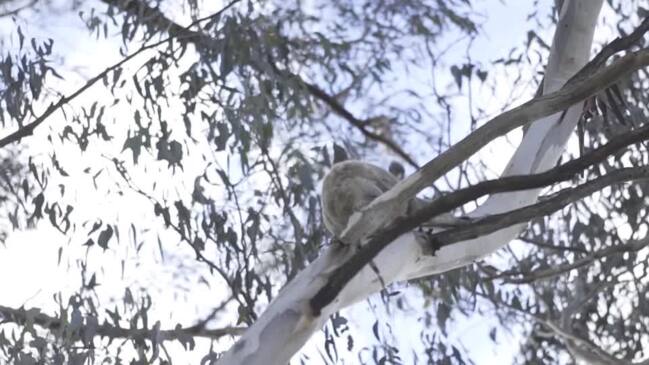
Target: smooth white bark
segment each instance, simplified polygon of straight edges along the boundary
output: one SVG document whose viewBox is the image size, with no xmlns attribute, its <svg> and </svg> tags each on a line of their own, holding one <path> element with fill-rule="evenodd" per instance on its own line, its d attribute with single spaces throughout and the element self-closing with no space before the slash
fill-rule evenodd
<svg viewBox="0 0 649 365">
<path fill-rule="evenodd" d="M 344 307 L 360 300 L 381 289 L 383 284 L 373 269 L 366 267 L 349 282 L 334 302 L 324 308 L 319 316 L 311 316 L 308 301 L 326 282 L 329 273 L 346 261 L 356 251 L 352 246 L 330 248 L 284 287 L 262 315 L 221 359 L 219 364 L 286 364 L 315 331 L 319 330 L 331 314 Z M 444 247 L 432 256 L 427 256 L 413 233 L 404 234 L 383 250 L 373 261 L 380 270 L 381 278 L 387 284 L 403 280 L 442 272 L 465 265 L 494 251 L 516 237 L 521 229 L 520 225 L 498 231 L 478 239 L 460 242 Z M 595 26 L 603 0 L 567 0 L 564 5 L 554 39 L 546 74 L 545 93 L 557 90 L 586 63 L 589 56 Z M 579 105 L 569 109 L 562 120 L 556 115 L 539 120 L 532 124 L 503 174 L 508 175 L 543 171 L 553 166 L 562 152 L 580 114 Z M 537 199 L 539 190 L 493 195 L 471 215 L 478 216 L 507 211 L 533 203 Z"/>
</svg>

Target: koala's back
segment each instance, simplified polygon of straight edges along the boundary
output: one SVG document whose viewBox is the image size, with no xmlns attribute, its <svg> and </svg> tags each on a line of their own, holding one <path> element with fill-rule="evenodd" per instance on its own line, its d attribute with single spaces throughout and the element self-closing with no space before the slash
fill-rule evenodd
<svg viewBox="0 0 649 365">
<path fill-rule="evenodd" d="M 398 182 L 397 178 L 387 171 L 375 165 L 359 161 L 350 160 L 335 164 L 323 180 L 322 192 L 323 218 L 326 227 L 334 236 L 339 237 L 345 228 L 350 217 L 354 212 L 359 211 L 384 192 L 388 190 Z"/>
</svg>

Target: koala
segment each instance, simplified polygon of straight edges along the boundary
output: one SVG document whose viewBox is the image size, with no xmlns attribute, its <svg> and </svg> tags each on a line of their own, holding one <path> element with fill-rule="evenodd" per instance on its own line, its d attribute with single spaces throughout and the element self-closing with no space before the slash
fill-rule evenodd
<svg viewBox="0 0 649 365">
<path fill-rule="evenodd" d="M 322 186 L 322 209 L 324 224 L 332 235 L 339 237 L 347 225 L 349 218 L 356 212 L 361 210 L 377 197 L 388 190 L 398 182 L 397 178 L 393 175 L 379 167 L 365 162 L 350 160 L 334 164 L 331 170 L 324 178 Z"/>
<path fill-rule="evenodd" d="M 330 172 L 325 176 L 322 186 L 322 213 L 325 226 L 333 236 L 339 238 L 346 227 L 351 216 L 356 212 L 361 210 L 375 199 L 398 183 L 399 179 L 391 173 L 379 167 L 369 163 L 353 160 L 348 160 L 334 164 Z M 431 220 L 431 226 L 442 226 L 446 227 L 455 225 L 458 219 L 449 214 L 434 218 L 434 224 Z M 429 202 L 424 199 L 414 198 L 407 206 L 407 212 L 395 212 L 395 216 L 403 215 L 416 210 Z M 403 166 L 400 170 L 392 165 L 390 171 L 399 172 L 403 177 Z"/>
</svg>

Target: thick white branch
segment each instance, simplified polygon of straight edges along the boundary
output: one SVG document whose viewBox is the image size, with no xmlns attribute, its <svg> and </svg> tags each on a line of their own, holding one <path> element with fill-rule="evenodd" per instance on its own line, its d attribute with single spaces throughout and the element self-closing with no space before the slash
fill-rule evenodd
<svg viewBox="0 0 649 365">
<path fill-rule="evenodd" d="M 278 295 L 262 315 L 221 359 L 219 364 L 286 364 L 314 332 L 318 330 L 332 313 L 346 306 L 363 299 L 382 288 L 383 282 L 388 283 L 444 271 L 467 264 L 495 250 L 513 239 L 520 230 L 520 226 L 501 230 L 476 240 L 465 241 L 444 247 L 433 256 L 427 256 L 413 233 L 404 234 L 389 245 L 373 260 L 381 272 L 381 278 L 369 267 L 364 268 L 345 287 L 337 298 L 316 316 L 311 313 L 308 300 L 327 282 L 328 275 L 353 255 L 356 250 L 352 247 L 331 247 L 282 289 Z M 546 73 L 545 93 L 559 89 L 588 59 L 596 22 L 603 0 L 567 0 L 562 10 L 559 24 L 557 28 Z M 505 171 L 504 175 L 521 174 L 546 170 L 554 164 L 562 152 L 566 142 L 576 123 L 580 113 L 579 107 L 571 107 L 561 120 L 558 114 L 542 119 L 532 124 Z M 538 190 L 494 195 L 472 214 L 476 216 L 506 211 L 532 203 L 537 199 Z M 404 201 L 403 196 L 414 196 L 419 185 L 432 183 L 423 180 L 426 174 L 418 173 L 384 195 L 383 201 Z M 381 222 L 393 211 L 388 205 L 370 221 Z M 348 233 L 352 236 L 367 229 L 352 224 Z"/>
</svg>

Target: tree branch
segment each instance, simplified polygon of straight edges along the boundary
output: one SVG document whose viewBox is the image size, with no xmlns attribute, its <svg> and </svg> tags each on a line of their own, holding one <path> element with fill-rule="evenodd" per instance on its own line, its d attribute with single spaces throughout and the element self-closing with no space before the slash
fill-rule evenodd
<svg viewBox="0 0 649 365">
<path fill-rule="evenodd" d="M 603 67 L 610 57 L 619 52 L 630 49 L 634 45 L 642 45 L 640 42 L 649 29 L 649 17 L 646 17 L 634 31 L 626 36 L 622 37 L 618 37 L 602 48 L 602 50 L 576 74 L 572 78 L 568 80 L 568 83 L 588 78 L 591 74 L 596 72 Z"/>
<path fill-rule="evenodd" d="M 536 318 L 537 322 L 549 329 L 556 335 L 562 338 L 565 342 L 569 351 L 573 356 L 575 355 L 586 362 L 591 365 L 631 365 L 635 363 L 616 358 L 609 354 L 591 341 L 576 335 L 570 331 L 555 323 L 553 321 Z"/>
<path fill-rule="evenodd" d="M 589 252 L 582 248 L 563 245 L 558 245 L 547 242 L 543 242 L 539 240 L 529 237 L 519 237 L 519 241 L 520 240 L 535 246 L 553 250 L 557 250 L 576 253 L 582 254 L 586 254 Z"/>
<path fill-rule="evenodd" d="M 581 157 L 542 173 L 522 176 L 510 176 L 495 180 L 488 180 L 443 196 L 432 202 L 409 217 L 400 217 L 387 227 L 372 235 L 367 243 L 358 249 L 357 253 L 342 265 L 334 270 L 323 287 L 309 301 L 314 314 L 319 314 L 321 309 L 332 302 L 351 278 L 355 275 L 385 247 L 400 235 L 414 229 L 428 220 L 434 217 L 485 195 L 510 191 L 531 189 L 570 179 L 578 172 L 605 159 L 612 153 L 632 144 L 649 139 L 649 123 L 640 128 L 615 137 L 607 144 Z M 475 220 L 468 225 L 433 234 L 429 238 L 434 244 L 432 248 L 433 253 L 443 246 L 484 235 L 552 212 L 570 203 L 580 199 L 604 187 L 617 182 L 646 177 L 649 166 L 639 168 L 621 169 L 573 188 L 563 190 L 549 198 L 538 203 L 508 212 L 489 216 Z"/>
<path fill-rule="evenodd" d="M 627 361 L 614 357 L 606 352 L 590 340 L 577 335 L 568 329 L 568 325 L 561 325 L 541 314 L 536 314 L 511 305 L 502 301 L 494 302 L 495 307 L 501 306 L 513 311 L 520 316 L 530 318 L 542 326 L 548 329 L 552 334 L 537 333 L 540 337 L 551 338 L 560 337 L 564 342 L 571 355 L 576 356 L 585 361 L 589 365 L 649 365 L 649 359 L 644 361 L 636 362 Z M 477 293 L 483 297 L 484 294 Z"/>
<path fill-rule="evenodd" d="M 608 256 L 630 252 L 636 252 L 649 245 L 649 237 L 641 240 L 637 240 L 630 243 L 619 245 L 614 245 L 590 254 L 573 262 L 545 269 L 536 270 L 528 273 L 517 272 L 510 275 L 520 275 L 520 278 L 503 278 L 507 283 L 518 284 L 528 284 L 542 279 L 546 279 L 557 276 L 570 271 L 584 266 L 589 265 L 595 261 Z"/>
<path fill-rule="evenodd" d="M 383 144 L 406 161 L 413 167 L 418 169 L 419 167 L 415 160 L 402 149 L 391 139 L 371 131 L 367 129 L 365 121 L 360 120 L 357 118 L 334 98 L 315 85 L 302 80 L 301 81 L 312 95 L 326 104 L 337 114 L 349 122 L 354 127 L 360 131 L 365 137 Z M 291 75 L 296 78 L 300 78 L 296 75 Z"/>
<path fill-rule="evenodd" d="M 103 79 L 110 72 L 116 70 L 135 57 L 147 50 L 155 48 L 178 37 L 177 35 L 172 35 L 162 40 L 142 47 L 140 49 L 111 66 L 89 80 L 81 87 L 71 94 L 60 98 L 58 102 L 52 104 L 39 116 L 33 121 L 19 128 L 14 132 L 0 139 L 0 148 L 12 143 L 20 141 L 24 137 L 32 135 L 35 128 L 44 122 L 48 117 L 91 87 L 98 81 Z M 241 0 L 233 0 L 219 11 L 211 15 L 197 20 L 188 26 L 188 28 L 207 20 L 220 16 L 224 12 Z"/>
<path fill-rule="evenodd" d="M 477 220 L 470 224 L 438 233 L 431 234 L 428 239 L 433 254 L 442 247 L 455 243 L 479 237 L 529 220 L 541 216 L 547 215 L 608 186 L 616 183 L 649 178 L 649 167 L 620 169 L 574 188 L 567 188 L 549 198 L 538 203 L 505 213 L 491 215 Z M 415 228 L 420 224 L 438 214 L 436 209 L 430 209 L 433 204 L 423 209 L 412 217 L 398 219 L 386 229 L 378 232 L 347 261 L 332 272 L 324 286 L 309 301 L 313 315 L 319 315 L 324 307 L 332 303 L 348 282 L 386 246 L 402 234 Z M 429 215 L 426 211 L 435 211 L 434 215 Z"/>
<path fill-rule="evenodd" d="M 140 22 L 154 30 L 161 32 L 165 31 L 172 35 L 181 36 L 185 40 L 194 44 L 200 53 L 206 53 L 207 50 L 211 50 L 216 42 L 213 38 L 202 32 L 189 29 L 180 25 L 169 18 L 160 10 L 150 6 L 143 1 L 131 0 L 100 0 L 103 2 L 130 14 L 137 16 Z M 303 80 L 300 76 L 285 70 L 279 71 L 273 62 L 269 61 L 272 70 L 295 80 L 302 84 L 311 95 L 325 104 L 336 114 L 340 116 L 367 138 L 382 144 L 399 156 L 416 169 L 420 167 L 415 160 L 391 139 L 376 133 L 368 129 L 365 122 L 356 117 L 333 97 L 316 85 Z M 264 73 L 269 67 L 260 67 L 256 67 Z M 259 63 L 259 60 L 251 59 L 251 63 Z"/>
<path fill-rule="evenodd" d="M 491 215 L 474 221 L 470 226 L 454 228 L 432 235 L 432 239 L 437 242 L 435 249 L 457 242 L 475 238 L 518 223 L 526 222 L 533 218 L 549 214 L 567 205 L 583 198 L 610 185 L 628 181 L 649 178 L 649 166 L 619 169 L 576 187 L 567 188 L 535 204 L 505 213 Z"/>
<path fill-rule="evenodd" d="M 182 327 L 178 327 L 172 330 L 158 330 L 141 328 L 137 329 L 125 328 L 105 322 L 96 328 L 95 335 L 112 339 L 121 338 L 132 340 L 142 340 L 154 338 L 154 335 L 163 340 L 182 340 L 189 336 L 216 339 L 229 335 L 238 335 L 244 332 L 246 328 L 238 327 L 226 327 L 218 329 L 206 329 L 202 326 Z M 57 318 L 42 313 L 37 309 L 31 309 L 29 310 L 22 308 L 17 309 L 4 306 L 0 306 L 0 316 L 3 320 L 0 324 L 11 323 L 22 325 L 29 323 L 33 323 L 44 329 L 51 331 L 59 330 L 64 324 Z"/>
</svg>

